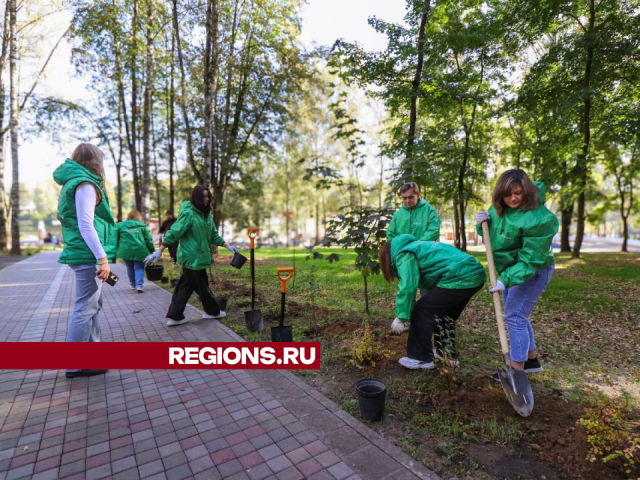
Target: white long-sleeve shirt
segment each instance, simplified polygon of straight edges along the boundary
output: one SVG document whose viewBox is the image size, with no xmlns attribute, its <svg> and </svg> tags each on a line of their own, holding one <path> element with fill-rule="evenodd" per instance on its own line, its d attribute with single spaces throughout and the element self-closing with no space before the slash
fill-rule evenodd
<svg viewBox="0 0 640 480">
<path fill-rule="evenodd" d="M 97 195 L 95 187 L 89 183 L 84 183 L 77 188 L 75 194 L 76 212 L 80 234 L 94 255 L 96 259 L 104 258 L 106 254 L 94 226 L 94 214 L 97 201 Z"/>
</svg>

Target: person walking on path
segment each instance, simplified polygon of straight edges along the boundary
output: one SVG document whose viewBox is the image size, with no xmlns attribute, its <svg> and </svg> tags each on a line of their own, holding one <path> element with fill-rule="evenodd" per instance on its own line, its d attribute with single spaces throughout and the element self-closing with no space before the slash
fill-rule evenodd
<svg viewBox="0 0 640 480">
<path fill-rule="evenodd" d="M 480 211 L 476 217 L 478 235 L 482 235 L 482 223 L 488 221 L 496 271 L 499 275 L 496 287 L 490 288 L 490 292 L 503 292 L 504 318 L 509 332 L 511 365 L 516 369 L 523 369 L 528 373 L 543 371 L 537 355 L 534 334 L 529 316 L 541 295 L 546 289 L 552 277 L 555 266 L 555 262 L 551 242 L 558 230 L 558 221 L 555 215 L 544 206 L 546 189 L 542 182 L 532 182 L 526 173 L 520 169 L 512 169 L 504 172 L 499 178 L 492 195 L 492 204 L 488 212 Z"/>
<path fill-rule="evenodd" d="M 144 275 L 144 262 L 148 255 L 154 253 L 154 249 L 153 240 L 148 228 L 142 221 L 142 216 L 139 211 L 134 210 L 129 213 L 127 220 L 116 225 L 118 232 L 118 244 L 117 257 L 124 260 L 127 268 L 127 272 L 132 290 L 136 290 L 140 293 L 143 293 Z"/>
<path fill-rule="evenodd" d="M 184 311 L 191 294 L 196 291 L 202 302 L 205 313 L 202 317 L 210 319 L 226 317 L 226 312 L 220 310 L 219 306 L 213 294 L 209 288 L 206 270 L 212 263 L 210 245 L 223 246 L 235 254 L 238 250 L 234 246 L 227 244 L 219 234 L 214 224 L 211 212 L 211 193 L 205 186 L 196 186 L 193 190 L 190 199 L 182 204 L 179 210 L 178 219 L 164 236 L 162 245 L 157 251 L 146 258 L 144 263 L 154 263 L 161 256 L 163 251 L 167 246 L 179 243 L 177 255 L 178 264 L 183 268 L 182 274 L 175 288 L 170 306 L 166 316 L 169 320 L 166 325 L 171 326 L 181 325 L 189 321 L 184 317 Z"/>
<path fill-rule="evenodd" d="M 380 265 L 384 278 L 391 283 L 395 277 L 400 280 L 396 297 L 396 317 L 392 324 L 393 333 L 402 333 L 405 323 L 410 320 L 409 334 L 407 346 L 407 356 L 400 359 L 399 364 L 410 369 L 434 369 L 433 356 L 441 360 L 447 359 L 450 365 L 459 365 L 455 339 L 455 323 L 474 294 L 480 290 L 486 281 L 486 275 L 482 264 L 472 256 L 444 243 L 429 241 L 419 241 L 412 235 L 404 234 L 383 245 L 379 252 Z M 416 303 L 415 293 L 418 286 L 427 291 Z M 432 336 L 434 336 L 436 348 L 432 349 Z"/>
<path fill-rule="evenodd" d="M 161 245 L 163 236 L 168 232 L 176 220 L 172 211 L 167 211 L 166 214 L 165 219 L 160 227 L 158 234 L 159 240 L 159 245 Z M 178 245 L 177 243 L 168 247 L 170 256 L 174 263 L 177 263 L 177 249 Z"/>
<path fill-rule="evenodd" d="M 94 145 L 82 143 L 74 151 L 71 157 L 56 169 L 53 175 L 55 182 L 62 186 L 59 198 L 57 217 L 61 224 L 63 237 L 65 244 L 59 259 L 60 263 L 69 265 L 75 274 L 76 282 L 74 307 L 68 327 L 67 342 L 101 342 L 99 315 L 102 305 L 102 283 L 109 277 L 110 271 L 109 263 L 115 262 L 117 247 L 117 232 L 106 194 L 103 187 L 104 183 L 103 152 Z M 108 371 L 103 369 L 69 369 L 65 374 L 69 378 L 102 374 Z"/>
</svg>

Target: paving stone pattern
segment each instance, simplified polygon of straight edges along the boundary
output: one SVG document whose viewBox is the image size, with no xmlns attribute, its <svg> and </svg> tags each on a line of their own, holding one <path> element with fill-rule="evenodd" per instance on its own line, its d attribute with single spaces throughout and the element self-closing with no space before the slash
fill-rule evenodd
<svg viewBox="0 0 640 480">
<path fill-rule="evenodd" d="M 0 480 L 12 480 L 21 478 L 90 480 L 99 479 L 229 479 L 398 480 L 421 479 L 438 480 L 436 476 L 294 375 L 286 371 L 266 370 L 111 370 L 104 376 L 68 380 L 61 370 L 0 370 Z M 0 341 L 64 341 L 73 299 L 73 271 L 56 263 L 58 252 L 46 252 L 0 270 Z M 124 265 L 116 264 L 113 271 L 121 277 L 115 288 L 105 285 L 104 310 L 101 320 L 103 341 L 243 341 L 220 322 L 201 319 L 202 312 L 189 306 L 186 315 L 195 321 L 179 327 L 166 327 L 164 317 L 171 295 L 147 281 L 143 295 L 129 289 Z"/>
</svg>

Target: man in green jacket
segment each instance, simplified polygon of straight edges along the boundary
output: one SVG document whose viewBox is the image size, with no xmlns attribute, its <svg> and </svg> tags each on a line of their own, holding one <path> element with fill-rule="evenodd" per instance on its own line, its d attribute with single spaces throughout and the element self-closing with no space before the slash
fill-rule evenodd
<svg viewBox="0 0 640 480">
<path fill-rule="evenodd" d="M 440 235 L 440 220 L 435 209 L 420 196 L 419 188 L 415 182 L 407 182 L 400 188 L 403 204 L 401 208 L 395 212 L 387 230 L 387 241 L 391 242 L 397 235 L 408 234 L 413 235 L 418 241 L 439 241 Z"/>
<path fill-rule="evenodd" d="M 399 235 L 407 234 L 412 235 L 419 241 L 431 241 L 438 242 L 440 235 L 440 220 L 435 209 L 421 197 L 419 188 L 415 182 L 407 182 L 400 188 L 403 204 L 401 208 L 395 212 L 387 230 L 387 241 L 390 242 Z M 427 291 L 420 288 L 420 296 L 426 295 Z"/>
</svg>

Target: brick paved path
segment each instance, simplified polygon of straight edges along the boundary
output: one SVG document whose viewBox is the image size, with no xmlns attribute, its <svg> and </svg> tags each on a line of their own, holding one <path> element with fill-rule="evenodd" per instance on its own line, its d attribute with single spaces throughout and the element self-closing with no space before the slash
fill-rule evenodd
<svg viewBox="0 0 640 480">
<path fill-rule="evenodd" d="M 68 380 L 63 371 L 39 370 L 0 370 L 0 480 L 24 478 L 45 479 L 189 479 L 333 479 L 438 480 L 434 475 L 290 372 L 269 370 L 118 370 L 108 372 L 105 376 Z M 69 268 L 56 263 L 59 252 L 45 252 L 0 271 L 0 341 L 64 341 L 73 297 L 73 274 Z M 195 321 L 179 327 L 166 327 L 164 317 L 171 295 L 147 281 L 143 295 L 129 289 L 125 268 L 119 264 L 114 269 L 121 279 L 115 287 L 105 286 L 104 313 L 101 318 L 103 341 L 238 341 L 242 339 L 217 321 L 200 320 L 202 312 L 189 306 L 187 315 Z"/>
</svg>

